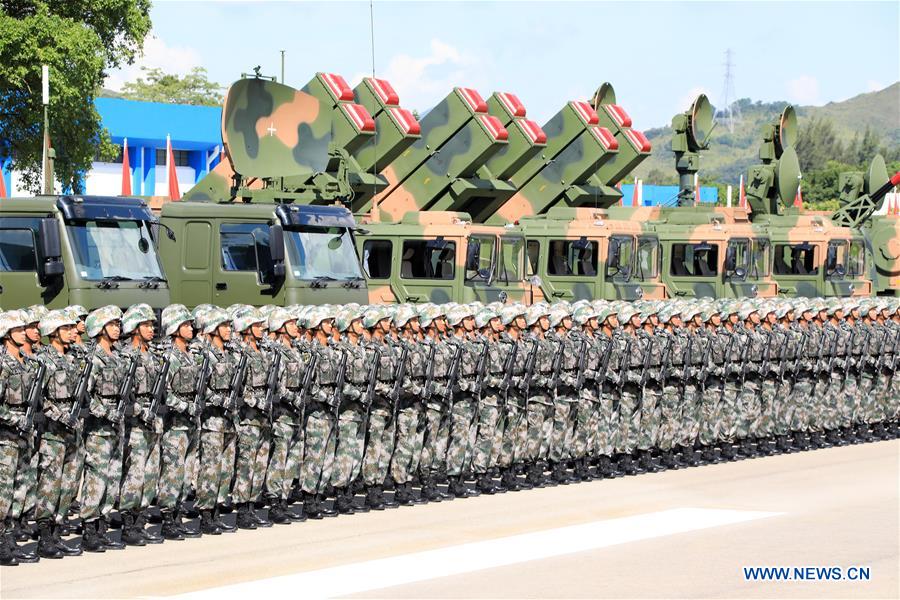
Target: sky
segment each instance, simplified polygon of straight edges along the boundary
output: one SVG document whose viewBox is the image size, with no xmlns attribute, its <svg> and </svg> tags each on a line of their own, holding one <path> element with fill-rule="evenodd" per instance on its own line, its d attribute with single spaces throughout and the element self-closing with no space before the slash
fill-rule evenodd
<svg viewBox="0 0 900 600">
<path fill-rule="evenodd" d="M 457 86 L 475 87 L 485 98 L 495 91 L 515 92 L 526 106 L 530 118 L 544 124 L 569 100 L 590 98 L 600 84 L 609 80 L 638 130 L 665 125 L 699 93 L 706 93 L 715 105 L 723 101 L 726 50 L 732 50 L 734 96 L 766 101 L 786 100 L 801 105 L 820 105 L 886 87 L 900 78 L 900 2 L 403 2 L 374 1 L 374 64 L 376 76 L 391 81 L 404 107 L 424 113 Z M 151 13 L 153 29 L 144 46 L 144 56 L 134 65 L 111 73 L 106 86 L 115 89 L 140 75 L 141 65 L 183 75 L 197 65 L 207 69 L 210 79 L 226 86 L 259 64 L 264 74 L 280 75 L 280 50 L 285 50 L 285 82 L 300 89 L 319 71 L 343 74 L 352 87 L 373 68 L 369 2 L 183 2 L 155 0 Z"/>
</svg>

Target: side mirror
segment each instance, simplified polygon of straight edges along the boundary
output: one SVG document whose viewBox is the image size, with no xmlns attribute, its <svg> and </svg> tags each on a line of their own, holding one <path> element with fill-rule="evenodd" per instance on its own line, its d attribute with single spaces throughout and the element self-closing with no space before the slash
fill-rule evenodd
<svg viewBox="0 0 900 600">
<path fill-rule="evenodd" d="M 726 252 L 725 263 L 725 267 L 726 271 L 735 271 L 736 259 L 736 250 L 734 246 L 728 246 Z"/>
<path fill-rule="evenodd" d="M 734 270 L 734 278 L 740 280 L 745 280 L 747 276 L 747 271 L 744 267 L 739 267 Z"/>
<path fill-rule="evenodd" d="M 834 275 L 838 278 L 843 278 L 846 274 L 846 270 L 844 266 L 845 265 L 838 264 L 834 269 Z"/>
<path fill-rule="evenodd" d="M 58 223 L 55 218 L 42 218 L 39 226 L 40 246 L 43 259 L 42 269 L 44 277 L 54 277 L 64 274 L 64 266 L 61 260 L 62 256 L 60 235 Z"/>
<path fill-rule="evenodd" d="M 285 258 L 285 251 L 283 227 L 278 224 L 269 226 L 269 237 L 270 255 L 272 259 L 272 274 L 277 280 L 285 277 L 286 269 L 284 262 Z M 258 264 L 260 260 L 257 258 Z"/>
<path fill-rule="evenodd" d="M 620 256 L 620 245 L 618 240 L 611 239 L 609 243 L 609 254 L 608 263 L 612 266 L 618 265 Z"/>
<path fill-rule="evenodd" d="M 484 280 L 487 285 L 491 285 L 493 278 L 493 269 L 488 268 L 477 269 L 477 273 L 480 278 Z"/>
</svg>

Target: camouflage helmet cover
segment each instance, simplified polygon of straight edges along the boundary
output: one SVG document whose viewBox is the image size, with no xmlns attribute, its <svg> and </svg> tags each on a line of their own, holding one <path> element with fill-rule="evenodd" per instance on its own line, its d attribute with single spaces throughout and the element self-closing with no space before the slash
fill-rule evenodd
<svg viewBox="0 0 900 600">
<path fill-rule="evenodd" d="M 0 313 L 0 338 L 6 337 L 10 330 L 27 325 L 25 311 L 15 310 Z"/>
<path fill-rule="evenodd" d="M 265 323 L 266 319 L 256 308 L 247 306 L 242 308 L 237 311 L 232 319 L 232 327 L 236 332 L 241 333 L 247 330 L 252 325 L 258 323 Z"/>
<path fill-rule="evenodd" d="M 183 323 L 192 321 L 193 317 L 184 305 L 180 304 L 171 304 L 162 310 L 161 321 L 161 325 L 165 336 L 171 336 L 175 334 Z"/>
<path fill-rule="evenodd" d="M 76 320 L 63 309 L 56 309 L 48 312 L 41 320 L 39 325 L 41 336 L 48 336 L 57 331 L 60 327 L 68 325 L 76 325 Z"/>
<path fill-rule="evenodd" d="M 85 323 L 87 335 L 92 338 L 97 337 L 102 332 L 105 325 L 113 321 L 121 320 L 123 313 L 119 307 L 112 305 L 108 305 L 95 310 L 88 315 Z"/>
<path fill-rule="evenodd" d="M 133 305 L 126 310 L 122 318 L 122 329 L 123 333 L 130 334 L 143 322 L 156 322 L 156 317 L 152 308 L 147 304 L 142 303 Z"/>
</svg>

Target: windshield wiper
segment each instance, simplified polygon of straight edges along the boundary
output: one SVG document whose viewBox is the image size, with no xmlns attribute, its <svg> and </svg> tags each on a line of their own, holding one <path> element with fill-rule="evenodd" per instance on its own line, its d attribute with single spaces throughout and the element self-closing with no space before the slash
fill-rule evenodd
<svg viewBox="0 0 900 600">
<path fill-rule="evenodd" d="M 163 283 L 167 283 L 167 279 L 159 276 L 148 276 L 142 278 L 142 283 L 138 285 L 141 288 L 151 288 L 149 287 L 159 288 L 158 284 Z"/>
<path fill-rule="evenodd" d="M 327 287 L 327 281 L 337 281 L 334 277 L 324 275 L 315 277 L 311 281 L 310 287 L 315 288 L 322 288 Z"/>
<path fill-rule="evenodd" d="M 102 278 L 100 282 L 97 285 L 98 288 L 103 289 L 107 289 L 119 287 L 117 282 L 126 281 L 133 281 L 132 278 L 119 275 L 111 275 Z"/>
<path fill-rule="evenodd" d="M 344 283 L 342 283 L 342 287 L 350 289 L 357 289 L 361 287 L 361 282 L 365 281 L 364 277 L 356 276 L 351 276 L 344 279 Z"/>
</svg>

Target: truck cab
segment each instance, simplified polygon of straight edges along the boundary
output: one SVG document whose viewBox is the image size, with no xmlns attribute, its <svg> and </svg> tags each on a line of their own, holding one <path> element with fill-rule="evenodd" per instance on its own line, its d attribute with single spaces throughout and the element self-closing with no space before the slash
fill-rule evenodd
<svg viewBox="0 0 900 600">
<path fill-rule="evenodd" d="M 329 304 L 366 303 L 368 295 L 354 244 L 355 221 L 347 208 L 342 207 L 277 203 L 222 203 L 186 201 L 166 203 L 162 208 L 161 223 L 174 230 L 177 241 L 163 238 L 160 249 L 164 265 L 172 283 L 173 299 L 190 307 L 205 303 L 226 306 L 236 303 L 255 305 Z"/>
<path fill-rule="evenodd" d="M 146 203 L 135 198 L 68 195 L 0 199 L 0 306 L 8 309 L 40 304 L 56 309 L 77 303 L 91 309 L 111 304 L 124 308 L 141 301 L 158 310 L 170 303 L 169 290 L 157 250 L 156 238 L 161 232 Z"/>
</svg>

